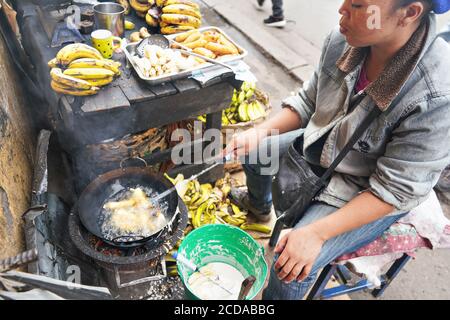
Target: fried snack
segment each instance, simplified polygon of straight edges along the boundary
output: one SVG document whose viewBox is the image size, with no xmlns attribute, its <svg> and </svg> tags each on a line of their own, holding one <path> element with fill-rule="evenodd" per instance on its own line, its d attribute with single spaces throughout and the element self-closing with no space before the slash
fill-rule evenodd
<svg viewBox="0 0 450 320">
<path fill-rule="evenodd" d="M 193 30 L 183 33 L 179 35 L 175 38 L 175 41 L 181 43 L 185 41 L 189 36 L 195 33 L 199 33 L 200 32 L 196 29 L 194 30 Z"/>
<path fill-rule="evenodd" d="M 198 47 L 194 49 L 193 52 L 209 58 L 214 59 L 217 57 L 212 51 L 207 49 L 203 47 Z"/>
<path fill-rule="evenodd" d="M 187 37 L 183 42 L 184 43 L 191 43 L 200 39 L 204 37 L 202 35 L 197 29 L 196 31 Z"/>
<path fill-rule="evenodd" d="M 204 47 L 209 50 L 213 52 L 217 55 L 219 56 L 231 54 L 234 54 L 234 50 L 233 50 L 227 46 L 225 46 L 225 45 L 212 42 L 208 42 Z"/>
<path fill-rule="evenodd" d="M 205 47 L 208 43 L 207 41 L 202 38 L 199 39 L 199 40 L 189 43 L 183 43 L 184 46 L 189 48 L 192 49 L 198 48 L 201 47 Z"/>
<path fill-rule="evenodd" d="M 232 54 L 239 54 L 239 51 L 234 44 L 230 41 L 224 36 L 221 34 L 220 34 L 218 39 L 220 44 L 224 45 L 229 48 Z"/>
</svg>

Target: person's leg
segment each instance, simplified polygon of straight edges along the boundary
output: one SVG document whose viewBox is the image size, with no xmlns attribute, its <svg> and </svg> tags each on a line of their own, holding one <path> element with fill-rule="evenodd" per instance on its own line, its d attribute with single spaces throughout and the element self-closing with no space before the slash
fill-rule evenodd
<svg viewBox="0 0 450 320">
<path fill-rule="evenodd" d="M 263 212 L 271 211 L 272 203 L 272 195 L 271 190 L 272 182 L 272 178 L 278 170 L 278 166 L 274 164 L 278 162 L 280 157 L 286 152 L 293 141 L 303 133 L 303 129 L 299 129 L 276 137 L 271 137 L 263 140 L 257 150 L 241 160 L 246 175 L 249 199 L 251 206 Z"/>
<path fill-rule="evenodd" d="M 276 18 L 284 18 L 283 5 L 283 0 L 272 0 L 272 16 Z"/>
<path fill-rule="evenodd" d="M 326 242 L 323 247 L 315 263 L 309 276 L 302 282 L 294 282 L 287 284 L 279 280 L 273 266 L 280 255 L 275 256 L 270 275 L 268 287 L 263 291 L 263 300 L 299 300 L 303 298 L 314 283 L 318 273 L 321 269 L 344 254 L 352 252 L 372 242 L 382 235 L 382 233 L 403 216 L 390 216 L 381 219 L 350 232 L 338 236 Z M 336 211 L 336 208 L 323 203 L 314 203 L 308 210 L 305 215 L 296 226 L 295 228 L 299 228 L 310 224 Z"/>
</svg>

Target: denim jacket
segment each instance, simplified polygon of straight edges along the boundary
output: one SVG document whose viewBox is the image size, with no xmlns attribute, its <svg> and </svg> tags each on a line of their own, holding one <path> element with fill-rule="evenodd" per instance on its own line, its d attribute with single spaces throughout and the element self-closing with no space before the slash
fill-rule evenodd
<svg viewBox="0 0 450 320">
<path fill-rule="evenodd" d="M 337 29 L 330 34 L 325 42 L 319 66 L 310 81 L 306 82 L 298 94 L 285 100 L 282 106 L 293 108 L 300 115 L 304 129 L 304 153 L 307 160 L 323 167 L 328 167 L 348 141 L 362 120 L 374 108 L 380 108 L 383 112 L 365 132 L 336 170 L 327 187 L 317 199 L 340 208 L 362 191 L 368 190 L 397 209 L 392 215 L 408 212 L 425 201 L 436 184 L 443 170 L 450 162 L 450 46 L 443 40 L 437 37 L 435 15 L 430 15 L 407 44 L 390 63 L 378 79 L 367 88 L 362 102 L 352 110 L 348 110 L 349 101 L 355 99 L 354 88 L 367 52 L 367 48 L 351 48 Z M 320 151 L 316 150 L 319 141 Z"/>
</svg>

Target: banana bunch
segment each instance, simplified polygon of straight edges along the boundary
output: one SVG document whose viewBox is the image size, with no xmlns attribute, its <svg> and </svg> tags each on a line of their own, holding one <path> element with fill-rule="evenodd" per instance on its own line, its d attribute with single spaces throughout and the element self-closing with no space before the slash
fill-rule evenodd
<svg viewBox="0 0 450 320">
<path fill-rule="evenodd" d="M 96 49 L 88 45 L 81 43 L 76 43 L 74 44 L 70 44 L 61 49 L 57 54 L 56 57 L 48 62 L 49 67 L 59 67 L 59 66 L 64 68 L 68 66 L 72 61 L 83 58 L 91 58 L 99 60 L 103 60 L 101 53 Z"/>
<path fill-rule="evenodd" d="M 189 209 L 189 217 L 191 226 L 195 229 L 208 224 L 216 224 L 218 223 L 227 224 L 239 227 L 243 230 L 250 231 L 254 231 L 266 234 L 270 234 L 272 230 L 267 226 L 259 224 L 252 224 L 247 222 L 247 213 L 241 210 L 238 206 L 231 202 L 228 196 L 231 191 L 231 177 L 228 173 L 224 178 L 217 181 L 214 186 L 210 184 L 200 184 L 197 180 L 191 181 L 186 184 L 182 175 L 178 175 L 176 179 L 171 179 L 167 174 L 166 176 L 173 184 L 177 186 L 177 191 Z M 182 191 L 178 186 L 183 185 Z"/>
<path fill-rule="evenodd" d="M 235 90 L 232 99 L 230 107 L 223 112 L 222 117 L 222 124 L 226 126 L 258 120 L 267 116 L 266 108 L 262 104 L 268 104 L 268 100 L 267 96 L 257 89 L 255 83 L 244 82 L 240 90 Z M 205 123 L 206 121 L 206 116 L 201 116 L 197 119 Z"/>
<path fill-rule="evenodd" d="M 98 93 L 101 87 L 105 86 L 113 81 L 115 76 L 119 76 L 121 64 L 112 60 L 104 59 L 96 49 L 84 44 L 72 44 L 65 47 L 59 51 L 55 58 L 51 60 L 48 64 L 51 68 L 50 75 L 52 80 L 51 85 L 52 89 L 58 93 L 79 96 L 88 96 Z"/>
<path fill-rule="evenodd" d="M 130 3 L 131 8 L 135 10 L 136 15 L 142 18 L 146 18 L 145 17 L 148 12 L 152 7 L 154 5 L 154 1 L 142 0 L 129 0 L 129 5 Z"/>
</svg>

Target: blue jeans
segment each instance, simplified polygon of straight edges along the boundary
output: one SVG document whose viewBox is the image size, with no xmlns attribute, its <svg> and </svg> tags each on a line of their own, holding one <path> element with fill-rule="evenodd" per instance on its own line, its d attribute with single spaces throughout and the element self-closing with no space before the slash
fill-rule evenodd
<svg viewBox="0 0 450 320">
<path fill-rule="evenodd" d="M 272 7 L 273 17 L 279 18 L 283 18 L 284 17 L 283 8 L 283 0 L 272 0 Z"/>
<path fill-rule="evenodd" d="M 263 299 L 268 300 L 298 300 L 303 298 L 309 289 L 314 283 L 319 271 L 331 262 L 344 254 L 353 252 L 377 239 L 387 229 L 404 215 L 396 215 L 383 218 L 352 231 L 340 235 L 327 241 L 324 245 L 314 265 L 310 274 L 305 280 L 300 283 L 296 282 L 286 284 L 279 280 L 272 264 L 268 287 L 263 291 Z M 266 209 L 272 205 L 271 187 L 272 175 L 260 175 L 263 166 L 258 164 L 249 165 L 244 163 L 244 168 L 247 178 L 247 184 L 252 205 L 262 210 Z M 301 228 L 325 217 L 335 212 L 337 208 L 324 203 L 317 202 L 312 204 L 303 217 L 294 228 Z M 277 137 L 281 156 L 287 150 L 290 145 L 303 131 L 297 130 Z M 270 144 L 274 141 L 273 137 L 265 140 L 262 143 Z M 274 259 L 273 264 L 278 258 L 278 254 Z M 270 147 L 266 150 L 271 150 Z"/>
</svg>

